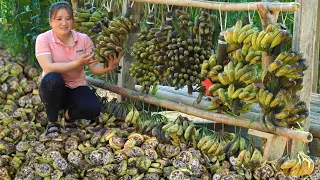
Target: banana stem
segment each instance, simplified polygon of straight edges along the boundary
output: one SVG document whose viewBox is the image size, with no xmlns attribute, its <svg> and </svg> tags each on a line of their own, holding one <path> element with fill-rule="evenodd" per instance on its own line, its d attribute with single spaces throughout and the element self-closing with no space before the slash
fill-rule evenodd
<svg viewBox="0 0 320 180">
<path fill-rule="evenodd" d="M 240 104 L 240 100 L 241 99 L 237 98 L 233 100 L 232 103 L 232 112 L 237 115 L 241 115 L 240 114 L 238 111 Z"/>
<path fill-rule="evenodd" d="M 226 50 L 227 46 L 227 43 L 223 40 L 218 40 L 217 53 L 217 64 L 219 65 L 223 65 L 223 63 L 227 56 Z"/>
</svg>

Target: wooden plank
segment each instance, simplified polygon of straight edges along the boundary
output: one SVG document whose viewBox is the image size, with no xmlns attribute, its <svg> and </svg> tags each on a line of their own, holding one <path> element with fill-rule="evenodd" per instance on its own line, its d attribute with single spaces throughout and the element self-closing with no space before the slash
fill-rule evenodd
<svg viewBox="0 0 320 180">
<path fill-rule="evenodd" d="M 130 50 L 132 46 L 137 40 L 137 33 L 132 33 L 128 35 L 128 38 L 124 45 L 126 50 L 125 54 L 124 54 L 122 59 L 119 64 L 122 68 L 121 67 L 121 72 L 118 76 L 118 86 L 129 89 L 134 90 L 135 82 L 136 84 L 135 78 L 131 77 L 130 78 L 129 72 L 130 64 L 134 62 L 136 60 L 130 55 L 131 51 Z M 140 20 L 140 13 L 142 10 L 142 3 L 134 3 L 132 9 L 132 14 L 134 18 L 134 20 Z M 126 14 L 128 10 L 128 6 L 126 5 L 130 3 L 130 1 L 126 0 L 123 1 L 122 15 Z M 124 98 L 119 96 L 118 99 L 120 101 L 124 99 Z"/>
<path fill-rule="evenodd" d="M 314 65 L 313 61 L 318 61 L 317 57 L 318 57 L 319 46 L 318 41 L 319 41 L 317 33 L 315 33 L 319 31 L 318 23 L 319 19 L 319 6 L 320 4 L 318 0 L 311 0 L 307 1 L 303 0 L 297 0 L 295 1 L 301 4 L 300 10 L 295 13 L 294 29 L 293 36 L 293 50 L 303 53 L 310 67 L 305 71 L 303 82 L 303 88 L 300 93 L 301 99 L 305 101 L 310 111 L 310 104 L 312 88 L 313 76 Z M 303 142 L 295 141 L 291 150 L 291 154 L 294 156 L 301 150 L 307 151 L 307 146 L 305 146 Z M 304 130 L 309 132 L 310 124 L 310 116 L 304 122 Z"/>
<path fill-rule="evenodd" d="M 245 3 L 241 2 L 242 3 L 223 2 L 207 1 L 185 0 L 133 0 L 131 1 L 138 2 L 142 2 L 156 4 L 164 4 L 179 6 L 183 6 L 196 7 L 208 9 L 218 10 L 225 11 L 246 11 L 251 10 L 256 11 L 257 9 L 257 5 L 261 3 L 259 2 L 250 2 Z M 293 12 L 298 10 L 300 6 L 300 4 L 293 2 L 287 3 L 271 2 L 267 2 L 268 8 L 271 11 L 289 11 Z"/>
<path fill-rule="evenodd" d="M 267 141 L 264 148 L 263 155 L 263 161 L 271 161 L 279 158 L 282 157 L 286 146 L 287 138 L 283 136 L 278 136 L 273 134 L 255 130 L 249 128 L 248 133 L 249 134 L 266 139 Z"/>
</svg>

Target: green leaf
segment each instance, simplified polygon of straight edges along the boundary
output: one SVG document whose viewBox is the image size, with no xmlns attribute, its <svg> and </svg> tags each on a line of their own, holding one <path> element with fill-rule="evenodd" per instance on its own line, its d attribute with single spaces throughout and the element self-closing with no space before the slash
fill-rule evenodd
<svg viewBox="0 0 320 180">
<path fill-rule="evenodd" d="M 30 4 L 31 1 L 29 0 L 18 0 L 18 3 L 21 4 Z"/>
</svg>

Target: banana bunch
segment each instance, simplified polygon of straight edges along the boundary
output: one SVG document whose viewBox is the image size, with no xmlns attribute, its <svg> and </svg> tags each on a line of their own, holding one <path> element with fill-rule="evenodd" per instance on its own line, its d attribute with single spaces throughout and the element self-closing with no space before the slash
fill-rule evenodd
<svg viewBox="0 0 320 180">
<path fill-rule="evenodd" d="M 278 159 L 276 166 L 277 170 L 280 171 L 282 170 L 286 176 L 300 176 L 309 175 L 313 172 L 315 167 L 314 164 L 313 160 L 303 152 L 301 151 L 302 152 L 298 152 L 298 154 L 296 158 L 290 158 L 289 155 L 284 156 Z"/>
<path fill-rule="evenodd" d="M 258 33 L 254 33 L 253 37 L 252 38 L 252 47 L 256 50 L 261 50 L 266 52 L 270 52 L 273 48 L 283 43 L 285 43 L 291 40 L 292 36 L 291 38 L 289 31 L 283 26 L 278 23 L 274 23 L 276 24 L 269 24 L 266 28 L 266 29 L 261 31 Z"/>
<path fill-rule="evenodd" d="M 176 37 L 174 36 L 178 33 L 174 29 L 172 21 L 173 17 L 173 13 L 174 12 L 170 11 L 166 13 L 166 19 L 164 24 L 157 28 L 153 27 L 154 28 L 149 29 L 149 32 L 147 36 L 149 40 L 149 41 L 153 42 L 150 48 L 148 48 L 150 54 L 152 55 L 148 57 L 154 61 L 153 68 L 155 75 L 158 77 L 159 81 L 163 81 L 169 65 L 168 56 L 166 56 L 166 52 L 168 51 L 168 46 L 171 41 L 171 38 Z M 154 21 L 154 16 L 153 19 Z"/>
<path fill-rule="evenodd" d="M 245 47 L 244 50 L 247 50 L 243 52 L 247 52 L 252 44 L 251 44 L 253 36 L 258 30 L 257 28 L 252 26 L 252 24 L 249 24 L 242 26 L 242 21 L 240 20 L 238 20 L 235 25 L 231 28 L 229 28 L 225 31 L 224 36 L 225 41 L 228 43 L 227 49 L 227 53 L 229 53 L 233 51 L 242 48 L 240 47 Z M 247 53 L 244 53 L 244 57 L 246 54 Z"/>
<path fill-rule="evenodd" d="M 150 89 L 150 88 L 153 84 L 155 87 L 160 83 L 159 79 L 159 75 L 156 74 L 158 68 L 154 66 L 158 63 L 156 63 L 155 54 L 151 53 L 155 47 L 160 45 L 157 45 L 150 41 L 155 37 L 148 35 L 152 32 L 150 30 L 154 28 L 155 18 L 153 13 L 149 13 L 147 17 L 147 28 L 142 30 L 141 32 L 137 34 L 138 38 L 137 42 L 133 44 L 131 55 L 131 56 L 135 58 L 136 62 L 133 62 L 130 66 L 129 70 L 130 74 L 131 77 L 135 77 L 137 81 L 137 82 L 141 84 L 141 92 L 149 93 Z"/>
<path fill-rule="evenodd" d="M 306 106 L 304 101 L 300 101 L 300 97 L 295 94 L 302 89 L 303 78 L 304 72 L 308 67 L 304 58 L 302 58 L 302 55 L 298 53 L 289 51 L 291 52 L 283 52 L 278 55 L 275 59 L 264 71 L 262 75 L 262 81 L 265 86 L 264 88 L 261 88 L 258 94 L 259 103 L 263 110 L 264 115 L 261 119 L 261 121 L 267 129 L 275 129 L 276 126 L 287 127 L 294 125 L 304 120 L 309 114 L 308 108 Z"/>
<path fill-rule="evenodd" d="M 191 121 L 184 117 L 180 116 L 174 121 L 171 121 L 166 124 L 162 126 L 162 131 L 164 131 L 167 135 L 171 137 L 171 142 L 174 146 L 178 146 L 178 147 L 182 144 L 192 144 L 196 149 L 197 144 L 197 140 L 199 135 L 197 130 L 196 130 L 195 126 Z"/>
<path fill-rule="evenodd" d="M 74 14 L 74 18 L 73 29 L 75 29 L 77 31 L 85 33 L 89 33 L 88 32 L 94 24 L 94 22 L 89 21 L 92 15 L 91 16 L 90 10 L 84 9 L 78 9 Z"/>
<path fill-rule="evenodd" d="M 134 106 L 129 104 L 125 102 L 122 102 L 118 103 L 116 98 L 114 98 L 109 102 L 105 103 L 103 109 L 103 116 L 99 119 L 99 123 L 101 124 L 105 124 L 105 126 L 114 126 L 115 124 L 114 125 L 115 120 L 124 121 L 128 123 L 136 124 L 136 122 L 139 116 L 139 112 Z"/>
<path fill-rule="evenodd" d="M 235 67 L 232 60 L 226 65 L 224 66 L 224 70 L 218 74 L 218 79 L 221 84 L 220 86 L 215 83 L 209 88 L 209 92 L 212 92 L 212 95 L 218 97 L 226 107 L 236 114 L 249 112 L 252 109 L 253 103 L 258 102 L 257 95 L 259 88 L 252 83 L 258 82 L 257 65 L 247 64 L 245 65 L 240 62 Z"/>
<path fill-rule="evenodd" d="M 230 157 L 248 148 L 247 147 L 247 146 L 245 138 L 240 135 L 239 135 L 230 142 L 226 144 L 227 145 L 223 148 L 224 154 L 225 152 L 227 156 Z"/>
<path fill-rule="evenodd" d="M 117 18 L 109 22 L 109 24 L 108 28 L 103 28 L 103 33 L 97 37 L 96 44 L 95 43 L 96 47 L 92 50 L 95 54 L 95 58 L 99 60 L 100 62 L 105 63 L 106 67 L 108 62 L 105 58 L 111 55 L 118 54 L 116 55 L 123 53 L 124 51 L 123 47 L 126 39 L 129 33 L 133 33 L 137 31 L 139 27 L 139 24 L 134 21 L 132 16 L 129 17 L 131 18 L 121 17 Z"/>
<path fill-rule="evenodd" d="M 227 144 L 235 139 L 235 134 L 226 132 L 214 132 L 214 134 L 213 135 L 205 136 L 200 139 L 197 144 L 197 148 L 203 153 L 207 155 L 208 155 L 208 157 L 216 156 L 220 156 L 224 154 L 224 149 Z"/>
<path fill-rule="evenodd" d="M 210 56 L 209 60 L 204 60 L 202 64 L 201 65 L 201 74 L 202 76 L 207 78 L 211 80 L 211 82 L 217 82 L 219 81 L 218 76 L 219 73 L 223 70 L 223 66 L 218 64 L 217 65 L 216 54 L 214 54 Z"/>
<path fill-rule="evenodd" d="M 242 166 L 246 168 L 247 169 L 255 169 L 261 167 L 262 163 L 262 159 L 263 157 L 261 153 L 258 149 L 253 147 L 252 142 L 248 148 L 241 151 L 240 152 L 237 158 L 236 166 Z"/>
<path fill-rule="evenodd" d="M 262 62 L 262 55 L 263 51 L 259 50 L 255 50 L 251 45 L 252 44 L 244 44 L 242 47 L 233 51 L 228 54 L 229 59 L 233 59 L 234 63 L 236 64 L 241 62 L 245 64 L 249 63 L 252 64 L 261 64 Z"/>
</svg>

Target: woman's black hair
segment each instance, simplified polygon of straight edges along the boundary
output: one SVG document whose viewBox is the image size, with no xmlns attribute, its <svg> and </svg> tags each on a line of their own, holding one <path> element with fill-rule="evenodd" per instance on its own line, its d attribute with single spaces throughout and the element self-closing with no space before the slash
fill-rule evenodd
<svg viewBox="0 0 320 180">
<path fill-rule="evenodd" d="M 62 9 L 66 9 L 69 14 L 73 20 L 73 11 L 72 7 L 68 2 L 64 1 L 59 1 L 61 2 L 57 2 L 51 5 L 49 11 L 49 18 L 51 19 L 55 16 L 58 11 L 58 10 Z"/>
</svg>

